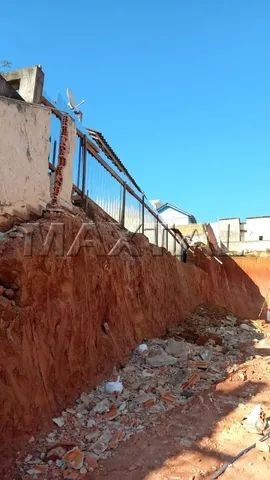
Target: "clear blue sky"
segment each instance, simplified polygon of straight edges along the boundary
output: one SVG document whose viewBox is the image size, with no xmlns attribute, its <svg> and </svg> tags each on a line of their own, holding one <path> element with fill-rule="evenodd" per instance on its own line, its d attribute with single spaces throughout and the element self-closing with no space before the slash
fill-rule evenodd
<svg viewBox="0 0 270 480">
<path fill-rule="evenodd" d="M 200 222 L 214 220 L 219 217 L 269 215 L 270 137 L 270 0 L 117 0 L 75 0 L 20 1 L 10 0 L 2 4 L 0 25 L 1 59 L 12 60 L 14 68 L 40 63 L 46 74 L 46 92 L 52 98 L 56 98 L 58 93 L 65 95 L 66 86 L 71 86 L 78 99 L 85 98 L 87 102 L 83 109 L 85 125 L 101 130 L 148 196 L 171 202 L 193 213 Z"/>
</svg>

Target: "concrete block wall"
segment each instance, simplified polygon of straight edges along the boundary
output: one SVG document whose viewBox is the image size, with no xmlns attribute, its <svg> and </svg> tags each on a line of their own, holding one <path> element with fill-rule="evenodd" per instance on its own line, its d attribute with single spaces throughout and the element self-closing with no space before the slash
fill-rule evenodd
<svg viewBox="0 0 270 480">
<path fill-rule="evenodd" d="M 38 106 L 33 106 L 23 102 L 8 98 L 1 97 L 0 100 L 0 176 L 1 180 L 0 189 L 0 215 L 3 221 L 9 216 L 18 214 L 23 218 L 26 216 L 29 208 L 35 210 L 45 207 L 50 199 L 49 192 L 48 161 L 49 151 L 50 111 L 44 107 Z"/>
<path fill-rule="evenodd" d="M 27 221 L 32 213 L 40 215 L 51 200 L 51 192 L 48 165 L 50 146 L 51 110 L 46 107 L 32 104 L 0 96 L 0 222 L 0 228 L 4 229 L 10 222 L 13 217 Z M 74 149 L 76 130 L 73 120 L 69 117 L 68 126 L 68 147 L 66 151 L 65 165 L 58 201 L 58 205 L 71 206 L 72 180 Z"/>
<path fill-rule="evenodd" d="M 19 94 L 26 102 L 33 103 L 40 103 L 42 95 L 43 89 L 44 77 L 44 73 L 40 66 L 33 66 L 31 67 L 23 68 L 18 70 L 4 73 L 1 74 L 5 79 Z"/>
</svg>

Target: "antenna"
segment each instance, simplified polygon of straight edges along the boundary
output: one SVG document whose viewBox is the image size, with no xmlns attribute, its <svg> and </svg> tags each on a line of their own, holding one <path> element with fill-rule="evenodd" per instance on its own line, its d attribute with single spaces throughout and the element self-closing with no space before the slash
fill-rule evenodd
<svg viewBox="0 0 270 480">
<path fill-rule="evenodd" d="M 72 89 L 67 88 L 68 105 L 71 109 L 75 111 L 78 107 L 84 103 L 85 103 L 85 100 L 83 100 L 77 104 L 76 103 L 73 93 L 71 90 Z"/>
</svg>

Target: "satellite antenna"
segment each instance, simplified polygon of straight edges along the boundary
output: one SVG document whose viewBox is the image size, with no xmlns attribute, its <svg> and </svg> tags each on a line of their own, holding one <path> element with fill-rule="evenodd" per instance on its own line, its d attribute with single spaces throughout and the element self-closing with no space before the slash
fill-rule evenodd
<svg viewBox="0 0 270 480">
<path fill-rule="evenodd" d="M 72 110 L 73 110 L 75 114 L 79 117 L 80 121 L 82 120 L 82 112 L 78 110 L 78 107 L 84 103 L 85 103 L 85 100 L 83 100 L 77 104 L 75 100 L 75 98 L 71 89 L 67 88 L 68 107 Z"/>
</svg>

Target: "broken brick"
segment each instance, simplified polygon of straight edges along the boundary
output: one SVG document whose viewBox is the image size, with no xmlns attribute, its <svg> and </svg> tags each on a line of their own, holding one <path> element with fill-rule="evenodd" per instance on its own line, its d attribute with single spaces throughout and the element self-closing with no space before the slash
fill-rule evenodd
<svg viewBox="0 0 270 480">
<path fill-rule="evenodd" d="M 163 393 L 161 396 L 161 400 L 165 401 L 165 402 L 174 404 L 176 401 L 176 399 L 171 393 L 167 392 L 168 393 Z"/>
<path fill-rule="evenodd" d="M 87 466 L 93 470 L 96 470 L 98 467 L 98 463 L 97 459 L 94 455 L 88 454 L 85 459 L 85 462 Z"/>
<path fill-rule="evenodd" d="M 155 405 L 156 402 L 155 399 L 149 399 L 144 402 L 143 403 L 143 407 L 146 408 L 150 408 Z"/>
<path fill-rule="evenodd" d="M 183 384 L 182 383 L 182 388 L 183 390 L 191 387 L 200 380 L 200 376 L 196 373 L 194 373 L 188 380 L 188 381 Z"/>
<path fill-rule="evenodd" d="M 110 412 L 105 413 L 102 418 L 105 420 L 109 420 L 109 421 L 113 420 L 120 415 L 119 414 L 119 413 L 116 407 L 114 406 L 112 406 L 109 411 Z"/>
<path fill-rule="evenodd" d="M 207 361 L 189 361 L 188 366 L 192 368 L 196 368 L 206 370 L 209 366 L 209 362 Z"/>
<path fill-rule="evenodd" d="M 124 432 L 120 431 L 119 431 L 115 433 L 112 439 L 109 444 L 109 446 L 111 449 L 115 449 L 123 439 L 125 435 L 124 436 Z"/>
<path fill-rule="evenodd" d="M 82 469 L 84 459 L 84 455 L 82 451 L 77 447 L 74 448 L 66 453 L 63 458 L 65 458 L 64 459 L 70 467 L 76 470 L 80 470 L 81 467 Z"/>
</svg>

